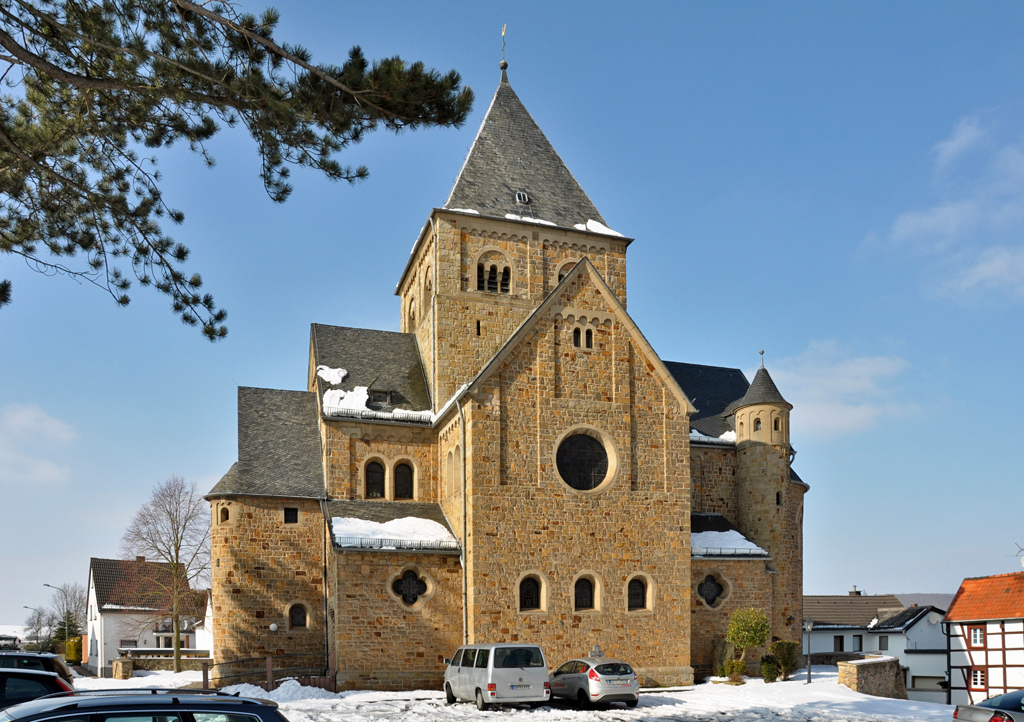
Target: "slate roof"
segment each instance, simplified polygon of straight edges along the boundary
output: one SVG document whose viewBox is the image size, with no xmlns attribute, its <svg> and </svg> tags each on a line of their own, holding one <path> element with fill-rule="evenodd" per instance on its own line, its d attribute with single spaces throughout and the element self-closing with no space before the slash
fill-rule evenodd
<svg viewBox="0 0 1024 722">
<path fill-rule="evenodd" d="M 943 610 L 929 606 L 910 607 L 902 609 L 893 615 L 886 618 L 870 628 L 870 632 L 904 632 L 930 613 L 934 611 L 942 614 Z"/>
<path fill-rule="evenodd" d="M 349 391 L 358 386 L 366 386 L 372 389 L 391 392 L 391 403 L 370 408 L 382 411 L 401 409 L 413 411 L 430 410 L 432 406 L 426 378 L 415 334 L 311 324 L 311 342 L 314 366 L 325 365 L 332 368 L 343 368 L 349 372 L 341 384 L 333 386 L 320 377 L 316 376 L 317 394 L 321 400 L 328 389 L 337 388 Z"/>
<path fill-rule="evenodd" d="M 502 218 L 507 214 L 538 218 L 568 228 L 591 219 L 604 223 L 604 219 L 567 167 L 509 84 L 507 74 L 503 71 L 500 83 L 444 207 L 448 209 L 473 209 L 486 216 Z M 527 192 L 530 204 L 516 204 L 516 192 Z"/>
<path fill-rule="evenodd" d="M 173 580 L 168 564 L 141 560 L 127 560 L 90 558 L 90 572 L 95 588 L 97 604 L 101 612 L 135 612 L 166 609 L 170 606 L 170 599 L 167 593 Z"/>
<path fill-rule="evenodd" d="M 440 505 L 436 503 L 423 502 L 352 500 L 333 500 L 326 503 L 329 517 L 353 518 L 382 523 L 405 517 L 414 517 L 434 521 L 445 527 L 450 533 L 454 533 Z"/>
<path fill-rule="evenodd" d="M 238 388 L 238 460 L 206 497 L 229 495 L 253 495 L 295 498 L 321 498 L 324 494 L 324 486 L 317 402 L 314 393 L 242 387 Z"/>
<path fill-rule="evenodd" d="M 865 627 L 877 617 L 880 609 L 902 608 L 903 606 L 895 595 L 830 595 L 810 596 L 804 595 L 803 600 L 804 617 L 814 621 L 816 626 L 842 626 Z"/>
<path fill-rule="evenodd" d="M 949 622 L 1010 619 L 1024 619 L 1024 572 L 1012 573 L 985 577 L 964 579 L 949 608 L 944 621 Z"/>
<path fill-rule="evenodd" d="M 792 407 L 781 395 L 766 369 L 762 366 L 756 373 L 753 381 L 742 398 L 730 405 L 728 411 L 731 412 L 737 408 L 757 404 L 783 404 Z"/>
<path fill-rule="evenodd" d="M 742 398 L 750 387 L 743 373 L 738 369 L 665 361 L 665 365 L 698 411 L 690 417 L 690 426 L 703 434 L 717 438 L 726 432 L 735 429 L 727 422 L 725 410 L 732 402 Z"/>
<path fill-rule="evenodd" d="M 691 533 L 738 531 L 734 525 L 723 516 L 719 514 L 706 513 L 691 513 Z"/>
</svg>

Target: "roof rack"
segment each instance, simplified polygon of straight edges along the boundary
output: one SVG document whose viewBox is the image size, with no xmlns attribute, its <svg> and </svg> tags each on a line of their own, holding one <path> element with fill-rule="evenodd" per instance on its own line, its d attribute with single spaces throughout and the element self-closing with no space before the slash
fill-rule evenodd
<svg viewBox="0 0 1024 722">
<path fill-rule="evenodd" d="M 212 696 L 238 699 L 242 703 L 257 703 L 252 700 L 240 697 L 240 691 L 233 694 L 216 690 L 209 690 L 185 688 L 126 688 L 122 689 L 81 690 L 53 693 L 36 699 L 51 699 L 63 697 L 92 697 L 115 696 L 141 696 L 163 694 L 178 696 L 179 695 L 189 695 Z"/>
</svg>

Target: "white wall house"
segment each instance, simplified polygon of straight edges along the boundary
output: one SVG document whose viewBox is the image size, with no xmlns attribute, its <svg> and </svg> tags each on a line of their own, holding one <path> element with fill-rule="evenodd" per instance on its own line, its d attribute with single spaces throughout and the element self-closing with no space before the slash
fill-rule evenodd
<svg viewBox="0 0 1024 722">
<path fill-rule="evenodd" d="M 949 668 L 949 704 L 973 704 L 993 696 L 1024 688 L 1024 573 L 1019 573 L 964 579 L 943 621 L 947 633 Z"/>
<path fill-rule="evenodd" d="M 145 561 L 144 557 L 132 561 L 91 558 L 90 563 L 87 616 L 88 658 L 84 665 L 98 676 L 111 676 L 112 660 L 119 657 L 119 648 L 171 647 L 172 636 L 160 622 L 160 609 L 168 606 L 154 589 L 164 585 L 155 585 L 147 580 L 170 577 L 166 565 Z M 190 631 L 184 631 L 181 636 L 182 648 L 193 648 L 196 635 Z"/>
<path fill-rule="evenodd" d="M 826 657 L 832 664 L 837 655 L 882 654 L 897 657 L 903 670 L 909 699 L 945 703 L 946 693 L 943 685 L 946 680 L 946 641 L 942 624 L 944 610 L 929 606 L 904 606 L 895 595 L 864 595 L 855 588 L 844 596 L 804 596 L 804 616 L 814 622 L 812 633 L 804 635 L 803 652 L 807 654 L 807 642 L 809 636 L 811 654 Z"/>
</svg>

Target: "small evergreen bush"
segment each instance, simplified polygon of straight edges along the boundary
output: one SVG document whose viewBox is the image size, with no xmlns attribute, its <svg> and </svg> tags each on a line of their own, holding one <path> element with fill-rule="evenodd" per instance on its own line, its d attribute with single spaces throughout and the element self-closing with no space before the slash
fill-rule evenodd
<svg viewBox="0 0 1024 722">
<path fill-rule="evenodd" d="M 65 658 L 67 662 L 74 664 L 80 664 L 82 657 L 82 641 L 81 637 L 74 637 L 67 640 L 65 647 Z"/>
<path fill-rule="evenodd" d="M 773 642 L 770 646 L 770 653 L 777 660 L 779 675 L 783 681 L 789 680 L 790 675 L 799 667 L 798 656 L 799 643 L 793 641 L 780 640 Z"/>
<path fill-rule="evenodd" d="M 775 656 L 771 654 L 766 654 L 761 659 L 760 668 L 762 677 L 766 683 L 772 683 L 776 681 L 779 675 L 779 663 Z"/>
<path fill-rule="evenodd" d="M 741 659 L 737 660 L 727 660 L 723 666 L 725 673 L 723 676 L 729 677 L 730 681 L 734 683 L 742 683 L 742 678 L 746 671 L 746 662 Z"/>
</svg>

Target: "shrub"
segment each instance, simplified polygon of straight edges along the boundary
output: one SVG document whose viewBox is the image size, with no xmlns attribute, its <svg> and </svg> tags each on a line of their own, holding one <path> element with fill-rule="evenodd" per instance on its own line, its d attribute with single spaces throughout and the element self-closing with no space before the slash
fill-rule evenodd
<svg viewBox="0 0 1024 722">
<path fill-rule="evenodd" d="M 750 608 L 736 610 L 730 618 L 726 636 L 727 641 L 731 642 L 736 648 L 741 650 L 740 659 L 745 659 L 746 648 L 764 647 L 768 639 L 770 632 L 769 622 L 766 615 L 762 610 Z"/>
<path fill-rule="evenodd" d="M 775 656 L 766 653 L 761 659 L 760 668 L 762 677 L 766 683 L 772 683 L 776 681 L 779 675 L 779 663 Z"/>
<path fill-rule="evenodd" d="M 783 681 L 788 680 L 790 675 L 799 667 L 798 656 L 799 643 L 793 641 L 780 640 L 773 642 L 770 646 L 770 654 L 777 659 L 779 675 Z"/>
<path fill-rule="evenodd" d="M 723 666 L 724 676 L 729 677 L 730 681 L 734 683 L 742 683 L 742 678 L 746 671 L 746 662 L 741 659 L 739 660 L 727 660 Z"/>
<path fill-rule="evenodd" d="M 65 658 L 67 662 L 74 664 L 80 664 L 82 657 L 82 641 L 81 637 L 75 637 L 67 640 L 65 647 Z"/>
</svg>

